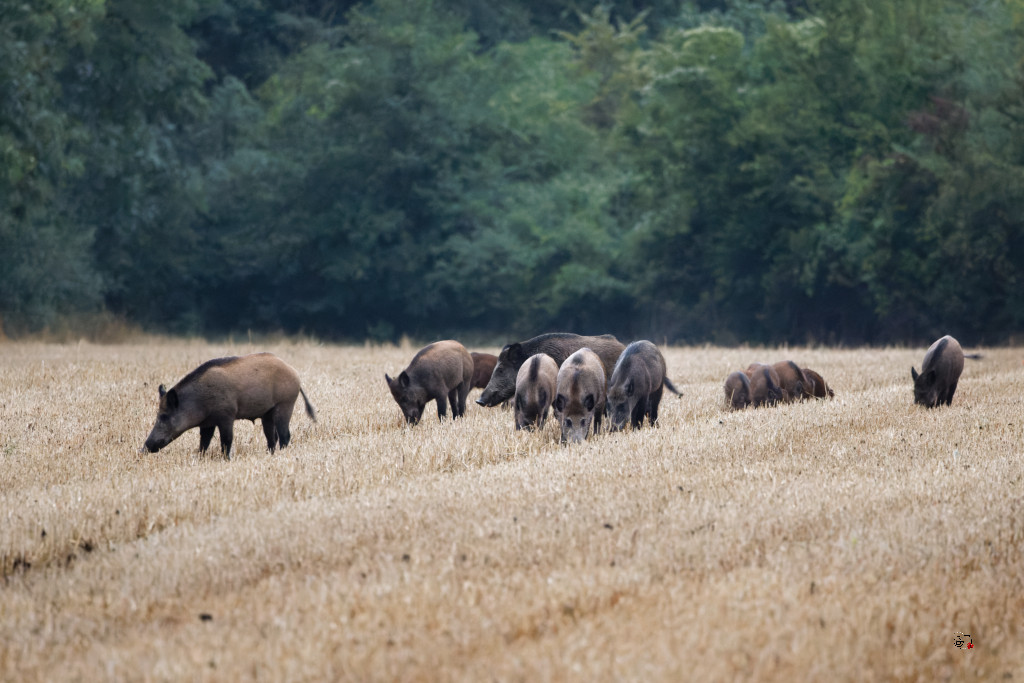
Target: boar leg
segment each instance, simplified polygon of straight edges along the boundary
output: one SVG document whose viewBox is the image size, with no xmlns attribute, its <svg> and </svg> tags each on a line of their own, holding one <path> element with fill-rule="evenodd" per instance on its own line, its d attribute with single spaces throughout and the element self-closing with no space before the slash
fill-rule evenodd
<svg viewBox="0 0 1024 683">
<path fill-rule="evenodd" d="M 661 400 L 663 396 L 664 388 L 664 384 L 648 397 L 648 409 L 647 413 L 649 418 L 649 422 L 651 426 L 656 426 L 658 418 L 658 412 Z"/>
<path fill-rule="evenodd" d="M 956 381 L 951 384 L 945 397 L 945 402 L 947 406 L 951 405 L 953 396 L 957 387 L 957 383 Z"/>
<path fill-rule="evenodd" d="M 215 428 L 214 426 L 200 426 L 200 439 L 199 452 L 204 453 L 206 452 L 212 440 L 214 434 Z"/>
<path fill-rule="evenodd" d="M 595 410 L 593 414 L 593 434 L 596 436 L 600 431 L 603 410 L 601 411 Z M 586 434 L 584 434 L 584 439 L 586 438 Z"/>
<path fill-rule="evenodd" d="M 274 453 L 278 438 L 277 430 L 275 425 L 277 408 L 275 407 L 260 417 L 263 429 L 267 442 L 270 453 Z"/>
<path fill-rule="evenodd" d="M 463 382 L 460 386 L 458 394 L 459 414 L 460 416 L 465 415 L 467 398 L 472 388 L 472 382 Z"/>
<path fill-rule="evenodd" d="M 230 454 L 233 438 L 233 420 L 228 419 L 217 425 L 219 433 L 221 446 L 225 459 L 230 460 Z"/>
<path fill-rule="evenodd" d="M 276 428 L 280 448 L 284 448 L 288 446 L 290 442 L 290 420 L 294 407 L 294 403 L 290 404 L 279 404 L 275 409 L 274 423 Z"/>
<path fill-rule="evenodd" d="M 439 420 L 443 420 L 446 416 L 447 410 L 447 398 L 445 394 L 442 394 L 433 398 L 437 404 L 437 409 Z"/>
<path fill-rule="evenodd" d="M 459 386 L 457 386 L 448 393 L 448 400 L 451 406 L 453 419 L 460 417 L 462 413 L 459 408 L 458 397 L 459 399 Z"/>
</svg>

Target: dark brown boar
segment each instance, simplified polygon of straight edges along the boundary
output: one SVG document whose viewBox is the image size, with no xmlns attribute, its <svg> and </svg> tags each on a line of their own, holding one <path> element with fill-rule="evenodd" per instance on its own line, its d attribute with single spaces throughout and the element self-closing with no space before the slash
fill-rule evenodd
<svg viewBox="0 0 1024 683">
<path fill-rule="evenodd" d="M 600 357 L 591 349 L 584 347 L 568 357 L 558 370 L 556 396 L 553 407 L 561 426 L 561 442 L 581 442 L 587 438 L 593 423 L 593 434 L 598 434 L 606 403 L 606 372 Z"/>
<path fill-rule="evenodd" d="M 607 406 L 610 418 L 611 432 L 624 429 L 627 419 L 634 429 L 640 428 L 646 416 L 651 426 L 657 425 L 658 411 L 664 388 L 679 394 L 666 375 L 666 365 L 663 355 L 654 343 L 646 340 L 640 340 L 627 345 L 614 366 L 607 392 Z"/>
<path fill-rule="evenodd" d="M 514 403 L 514 416 L 516 429 L 542 429 L 556 393 L 558 367 L 554 360 L 546 354 L 541 353 L 530 357 L 521 367 L 517 376 Z"/>
<path fill-rule="evenodd" d="M 229 460 L 233 437 L 233 424 L 235 420 L 260 418 L 269 449 L 273 453 L 276 446 L 286 447 L 290 440 L 289 423 L 298 394 L 302 395 L 308 417 L 315 420 L 315 411 L 302 389 L 296 370 L 272 353 L 258 353 L 239 357 L 229 357 L 210 360 L 197 367 L 169 390 L 160 384 L 159 391 L 160 397 L 157 420 L 145 443 L 148 452 L 157 452 L 186 431 L 198 425 L 200 432 L 199 452 L 206 452 L 212 439 L 215 427 L 219 432 L 222 451 Z"/>
<path fill-rule="evenodd" d="M 779 385 L 780 379 L 776 370 L 770 365 L 759 363 L 753 363 L 744 371 L 750 380 L 751 404 L 755 407 L 772 406 L 783 399 L 783 391 Z"/>
<path fill-rule="evenodd" d="M 925 354 L 920 375 L 912 366 L 912 378 L 914 382 L 914 402 L 929 408 L 937 407 L 941 402 L 950 405 L 964 366 L 964 354 L 960 345 L 953 337 L 946 335 L 932 344 Z"/>
<path fill-rule="evenodd" d="M 834 391 L 825 381 L 819 373 L 811 369 L 803 368 L 804 374 L 812 384 L 811 389 L 811 394 L 816 398 L 834 398 Z"/>
<path fill-rule="evenodd" d="M 500 352 L 496 366 L 486 387 L 476 402 L 484 407 L 493 407 L 511 398 L 515 392 L 515 384 L 518 370 L 529 357 L 538 353 L 547 353 L 560 367 L 573 352 L 587 346 L 599 356 L 606 370 L 606 382 L 619 356 L 625 347 L 613 335 L 583 336 L 570 333 L 549 333 L 524 341 L 506 345 Z"/>
<path fill-rule="evenodd" d="M 385 374 L 387 384 L 408 423 L 415 424 L 420 420 L 426 403 L 432 400 L 436 400 L 439 419 L 446 417 L 448 403 L 451 403 L 453 418 L 458 418 L 464 414 L 474 370 L 473 358 L 461 343 L 453 340 L 444 340 L 427 345 L 416 354 L 407 368 L 394 379 Z"/>
<path fill-rule="evenodd" d="M 497 356 L 488 353 L 476 352 L 471 352 L 474 366 L 471 388 L 485 388 L 490 379 L 492 373 L 497 362 Z"/>
<path fill-rule="evenodd" d="M 779 386 L 782 390 L 782 401 L 791 402 L 804 399 L 811 396 L 811 384 L 800 367 L 791 360 L 776 362 L 773 367 L 779 378 Z"/>
<path fill-rule="evenodd" d="M 731 409 L 736 410 L 744 409 L 752 403 L 751 385 L 749 377 L 744 372 L 734 371 L 726 379 L 724 387 L 726 398 L 730 405 Z"/>
</svg>

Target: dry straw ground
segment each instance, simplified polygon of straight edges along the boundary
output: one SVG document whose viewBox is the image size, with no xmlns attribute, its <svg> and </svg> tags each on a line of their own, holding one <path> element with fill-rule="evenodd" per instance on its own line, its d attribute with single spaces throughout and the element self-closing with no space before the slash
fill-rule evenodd
<svg viewBox="0 0 1024 683">
<path fill-rule="evenodd" d="M 291 448 L 268 455 L 258 424 L 237 423 L 235 459 L 196 455 L 198 434 L 192 430 L 159 454 L 136 453 L 154 420 L 158 383 L 172 383 L 206 358 L 260 350 L 247 343 L 149 341 L 127 346 L 0 343 L 0 680 L 136 680 L 1024 680 L 1024 349 L 993 349 L 968 364 L 952 406 L 929 411 L 911 405 L 910 365 L 919 365 L 924 349 L 861 350 L 672 348 L 665 351 L 671 375 L 685 396 L 665 398 L 660 429 L 601 436 L 577 447 L 559 447 L 553 423 L 540 434 L 514 433 L 511 412 L 471 406 L 464 421 L 439 423 L 432 407 L 423 425 L 407 428 L 382 378 L 404 368 L 415 348 L 338 347 L 285 342 L 269 346 L 296 367 L 321 418 L 315 425 L 296 410 Z M 837 399 L 734 413 L 724 411 L 723 378 L 751 361 L 788 358 L 819 370 L 835 387 Z M 955 648 L 956 631 L 972 634 L 973 650 Z"/>
</svg>

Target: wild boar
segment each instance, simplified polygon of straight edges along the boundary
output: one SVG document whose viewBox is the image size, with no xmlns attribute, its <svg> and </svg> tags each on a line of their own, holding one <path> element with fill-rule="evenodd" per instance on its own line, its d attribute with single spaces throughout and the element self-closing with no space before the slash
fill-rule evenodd
<svg viewBox="0 0 1024 683">
<path fill-rule="evenodd" d="M 387 384 L 408 423 L 415 424 L 420 420 L 426 403 L 435 399 L 439 419 L 444 419 L 449 401 L 452 408 L 453 419 L 465 414 L 466 401 L 473 378 L 474 366 L 472 357 L 462 344 L 451 339 L 432 343 L 421 349 L 414 357 L 409 366 L 394 379 L 385 374 Z"/>
<path fill-rule="evenodd" d="M 627 345 L 614 366 L 607 392 L 607 406 L 610 418 L 611 432 L 623 429 L 628 418 L 633 429 L 640 428 L 646 415 L 652 427 L 657 424 L 658 411 L 664 388 L 679 394 L 666 375 L 666 364 L 662 354 L 655 344 L 646 340 L 640 340 Z"/>
<path fill-rule="evenodd" d="M 212 439 L 215 427 L 219 432 L 222 452 L 229 460 L 233 437 L 233 424 L 235 420 L 260 418 L 269 449 L 273 453 L 276 446 L 286 447 L 290 440 L 289 423 L 298 394 L 302 395 L 307 415 L 315 422 L 316 414 L 301 386 L 296 370 L 272 353 L 256 353 L 247 356 L 218 358 L 206 362 L 189 373 L 169 390 L 159 385 L 159 404 L 157 420 L 145 442 L 145 447 L 150 453 L 159 451 L 187 430 L 198 426 L 200 434 L 199 452 L 205 453 Z"/>
<path fill-rule="evenodd" d="M 542 430 L 556 393 L 558 367 L 554 360 L 545 353 L 532 355 L 521 367 L 517 376 L 514 403 L 515 429 L 531 429 L 535 426 Z"/>
<path fill-rule="evenodd" d="M 736 371 L 731 373 L 727 378 L 724 386 L 726 398 L 733 410 L 737 410 L 744 409 L 752 403 L 751 385 L 749 377 L 743 372 Z"/>
<path fill-rule="evenodd" d="M 959 342 L 947 334 L 932 344 L 925 354 L 920 375 L 912 366 L 912 378 L 914 382 L 914 402 L 932 408 L 942 403 L 950 406 L 964 365 L 964 354 Z"/>
<path fill-rule="evenodd" d="M 753 363 L 744 371 L 750 381 L 750 390 L 751 404 L 755 407 L 774 405 L 783 399 L 783 391 L 779 385 L 780 379 L 777 372 L 772 366 L 761 363 Z"/>
<path fill-rule="evenodd" d="M 471 388 L 485 388 L 490 379 L 492 373 L 497 362 L 497 356 L 488 353 L 476 352 L 471 352 L 470 354 L 473 360 L 474 370 L 471 384 Z"/>
<path fill-rule="evenodd" d="M 538 336 L 526 341 L 506 345 L 500 352 L 496 366 L 486 387 L 476 402 L 481 406 L 493 407 L 511 398 L 515 392 L 515 384 L 518 371 L 528 358 L 538 353 L 547 353 L 560 367 L 573 352 L 587 346 L 600 357 L 606 372 L 605 378 L 606 383 L 619 356 L 625 347 L 612 335 L 584 336 L 568 333 L 549 333 Z"/>
<path fill-rule="evenodd" d="M 800 367 L 794 362 L 790 360 L 776 362 L 773 367 L 779 378 L 779 386 L 783 392 L 782 400 L 786 402 L 801 400 L 811 395 L 811 384 Z"/>
<path fill-rule="evenodd" d="M 816 398 L 834 398 L 834 391 L 825 381 L 819 373 L 811 369 L 803 368 L 804 374 L 812 384 L 811 389 L 811 394 Z"/>
<path fill-rule="evenodd" d="M 606 403 L 606 375 L 603 363 L 597 353 L 585 346 L 568 357 L 558 371 L 556 396 L 553 407 L 561 425 L 561 442 L 581 442 L 587 438 L 592 424 L 594 435 L 598 434 Z"/>
</svg>

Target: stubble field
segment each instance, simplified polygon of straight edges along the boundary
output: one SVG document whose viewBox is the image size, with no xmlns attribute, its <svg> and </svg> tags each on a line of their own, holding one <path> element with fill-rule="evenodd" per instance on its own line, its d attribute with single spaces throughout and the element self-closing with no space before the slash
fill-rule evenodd
<svg viewBox="0 0 1024 683">
<path fill-rule="evenodd" d="M 515 433 L 510 412 L 471 405 L 464 420 L 439 423 L 432 403 L 421 425 L 407 428 L 383 381 L 405 367 L 417 348 L 329 346 L 300 341 L 268 344 L 157 340 L 121 345 L 0 343 L 0 679 L 26 681 L 118 680 L 904 680 L 1023 680 L 1024 671 L 1024 349 L 982 349 L 983 360 L 968 361 L 952 406 L 929 411 L 912 405 L 910 366 L 919 366 L 924 350 L 665 348 L 670 376 L 684 395 L 664 398 L 660 428 L 600 436 L 576 447 L 561 447 L 554 423 L 539 433 Z M 313 424 L 297 406 L 289 449 L 270 455 L 258 423 L 236 422 L 233 460 L 222 459 L 217 443 L 202 457 L 194 429 L 157 454 L 137 453 L 156 415 L 157 385 L 172 384 L 209 357 L 272 350 L 296 368 L 319 417 Z M 723 379 L 752 361 L 786 358 L 819 371 L 836 390 L 836 399 L 732 413 L 724 410 Z M 971 634 L 973 649 L 954 647 L 956 632 Z"/>
</svg>

